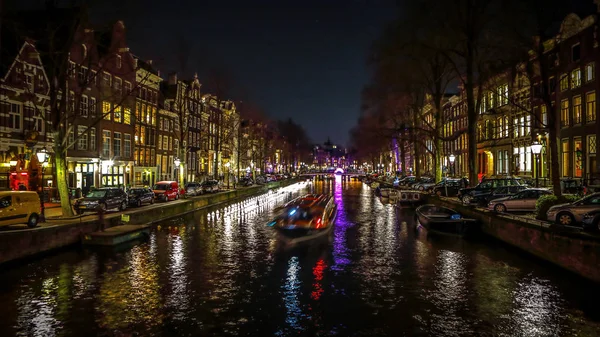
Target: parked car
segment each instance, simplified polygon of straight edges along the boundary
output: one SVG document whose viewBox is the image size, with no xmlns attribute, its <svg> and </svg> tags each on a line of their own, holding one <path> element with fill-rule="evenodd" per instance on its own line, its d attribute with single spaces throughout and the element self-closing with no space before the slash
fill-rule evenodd
<svg viewBox="0 0 600 337">
<path fill-rule="evenodd" d="M 414 176 L 407 176 L 399 180 L 398 185 L 401 186 L 409 186 L 409 184 L 413 183 L 416 181 L 416 177 Z"/>
<path fill-rule="evenodd" d="M 203 194 L 203 190 L 200 182 L 189 182 L 185 184 L 185 196 L 196 196 L 201 195 Z"/>
<path fill-rule="evenodd" d="M 254 184 L 254 183 L 251 177 L 243 177 L 239 179 L 238 184 L 238 185 L 243 186 L 250 186 Z"/>
<path fill-rule="evenodd" d="M 435 185 L 435 182 L 433 178 L 429 177 L 421 177 L 421 179 L 413 184 L 411 185 L 412 189 L 421 191 L 425 191 L 427 186 L 431 186 Z"/>
<path fill-rule="evenodd" d="M 37 226 L 41 207 L 39 196 L 36 192 L 26 191 L 2 191 L 0 194 L 0 226 L 6 226 L 16 224 L 27 224 L 28 227 L 33 228 Z"/>
<path fill-rule="evenodd" d="M 561 225 L 575 225 L 583 221 L 583 215 L 592 211 L 600 210 L 600 193 L 595 193 L 571 203 L 556 205 L 551 207 L 547 212 L 547 219 Z"/>
<path fill-rule="evenodd" d="M 143 203 L 147 203 L 154 204 L 155 195 L 152 189 L 145 187 L 139 187 L 135 188 L 130 188 L 128 191 L 128 205 L 133 206 L 141 207 Z"/>
<path fill-rule="evenodd" d="M 501 213 L 515 211 L 535 211 L 536 207 L 536 203 L 539 198 L 544 195 L 549 195 L 553 193 L 547 189 L 535 188 L 523 190 L 513 195 L 491 200 L 488 205 L 488 209 Z"/>
<path fill-rule="evenodd" d="M 582 217 L 583 228 L 587 230 L 591 230 L 600 231 L 600 207 L 599 209 L 593 210 L 587 213 L 585 213 Z"/>
<path fill-rule="evenodd" d="M 432 188 L 432 193 L 441 196 L 452 197 L 456 196 L 463 186 L 460 179 L 448 179 L 437 184 Z"/>
<path fill-rule="evenodd" d="M 567 194 L 572 194 L 582 196 L 584 192 L 584 188 L 581 179 L 567 178 L 562 178 L 560 179 L 561 189 L 562 193 Z"/>
<path fill-rule="evenodd" d="M 468 205 L 477 200 L 481 200 L 481 197 L 485 195 L 490 195 L 496 188 L 506 186 L 516 186 L 525 185 L 521 178 L 507 177 L 501 177 L 499 178 L 484 178 L 477 186 L 470 188 L 464 188 L 460 190 L 457 196 L 463 203 Z"/>
<path fill-rule="evenodd" d="M 494 189 L 491 193 L 487 194 L 485 193 L 479 194 L 473 198 L 472 202 L 484 206 L 488 206 L 489 202 L 493 200 L 510 196 L 514 195 L 528 188 L 528 186 L 524 185 L 515 185 L 511 186 L 505 186 Z"/>
<path fill-rule="evenodd" d="M 84 212 L 91 211 L 97 212 L 117 208 L 122 211 L 126 209 L 128 204 L 128 196 L 124 191 L 118 188 L 106 187 L 108 188 L 101 188 L 90 191 L 84 198 L 77 200 L 74 206 L 75 209 L 78 214 L 83 214 Z"/>
<path fill-rule="evenodd" d="M 162 201 L 175 200 L 179 199 L 180 193 L 178 183 L 174 181 L 160 181 L 155 184 L 152 189 L 155 194 L 155 198 Z"/>
<path fill-rule="evenodd" d="M 209 193 L 218 192 L 220 189 L 220 185 L 218 181 L 216 180 L 206 180 L 201 184 L 204 193 Z"/>
</svg>

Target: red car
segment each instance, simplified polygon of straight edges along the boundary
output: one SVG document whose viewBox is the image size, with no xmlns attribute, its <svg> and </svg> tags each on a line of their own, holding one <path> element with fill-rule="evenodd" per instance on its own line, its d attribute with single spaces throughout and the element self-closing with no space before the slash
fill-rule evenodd
<svg viewBox="0 0 600 337">
<path fill-rule="evenodd" d="M 180 191 L 177 182 L 173 181 L 160 181 L 155 184 L 152 188 L 155 194 L 156 199 L 166 201 L 171 200 L 175 200 L 179 199 L 180 195 Z"/>
</svg>

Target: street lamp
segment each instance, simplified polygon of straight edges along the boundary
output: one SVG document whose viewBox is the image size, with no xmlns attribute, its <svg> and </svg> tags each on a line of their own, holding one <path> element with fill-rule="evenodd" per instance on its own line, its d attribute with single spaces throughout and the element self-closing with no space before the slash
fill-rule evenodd
<svg viewBox="0 0 600 337">
<path fill-rule="evenodd" d="M 230 183 L 229 184 L 230 180 L 230 169 L 229 171 L 230 166 L 230 162 L 226 162 L 228 163 L 225 163 L 225 167 L 227 168 L 227 189 L 229 189 Z"/>
<path fill-rule="evenodd" d="M 39 193 L 40 203 L 41 208 L 40 211 L 40 217 L 39 221 L 41 222 L 45 222 L 45 207 L 43 195 L 43 180 L 44 174 L 45 164 L 48 158 L 48 155 L 45 149 L 42 149 L 36 153 L 37 158 L 40 163 L 42 163 L 41 178 L 42 184 L 41 188 L 38 193 Z"/>
<path fill-rule="evenodd" d="M 176 168 L 176 182 L 179 183 L 179 167 L 181 163 L 180 159 L 179 158 L 175 158 L 174 160 L 174 164 Z"/>
<path fill-rule="evenodd" d="M 451 154 L 449 157 L 450 164 L 452 168 L 452 176 L 455 176 L 455 171 L 454 166 L 455 158 L 456 158 L 454 154 Z"/>
<path fill-rule="evenodd" d="M 539 187 L 539 175 L 540 171 L 539 169 L 540 159 L 540 155 L 542 148 L 542 144 L 541 144 L 536 141 L 531 145 L 531 149 L 532 153 L 536 155 L 536 187 Z"/>
</svg>

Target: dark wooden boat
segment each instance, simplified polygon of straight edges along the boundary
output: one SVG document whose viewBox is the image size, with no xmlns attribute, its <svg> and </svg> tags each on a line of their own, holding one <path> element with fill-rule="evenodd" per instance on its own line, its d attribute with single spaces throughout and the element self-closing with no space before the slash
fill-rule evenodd
<svg viewBox="0 0 600 337">
<path fill-rule="evenodd" d="M 288 244 L 295 244 L 311 240 L 325 236 L 330 233 L 334 225 L 337 208 L 332 196 L 324 194 L 309 194 L 293 200 L 286 204 L 284 208 L 279 211 L 279 215 L 267 225 L 274 227 L 278 232 L 280 239 Z"/>
<path fill-rule="evenodd" d="M 445 207 L 428 204 L 420 206 L 416 210 L 416 217 L 420 224 L 430 232 L 463 236 L 475 230 L 478 224 L 476 220 L 464 218 L 461 214 L 454 210 Z"/>
</svg>

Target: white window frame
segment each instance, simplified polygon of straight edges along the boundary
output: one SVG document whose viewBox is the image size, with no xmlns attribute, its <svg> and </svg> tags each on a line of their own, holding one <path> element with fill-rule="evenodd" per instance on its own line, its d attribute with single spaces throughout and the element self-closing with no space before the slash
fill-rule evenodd
<svg viewBox="0 0 600 337">
<path fill-rule="evenodd" d="M 86 151 L 88 148 L 88 134 L 85 132 L 87 128 L 87 126 L 83 125 L 78 125 L 77 128 L 78 138 L 77 145 L 77 149 Z"/>
</svg>

